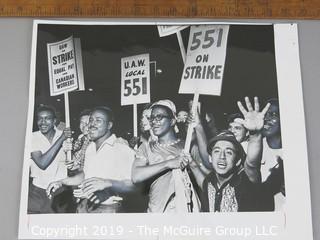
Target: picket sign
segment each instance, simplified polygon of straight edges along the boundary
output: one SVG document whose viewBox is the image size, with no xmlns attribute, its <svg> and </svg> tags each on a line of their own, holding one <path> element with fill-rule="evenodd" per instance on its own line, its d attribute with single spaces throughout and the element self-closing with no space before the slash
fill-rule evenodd
<svg viewBox="0 0 320 240">
<path fill-rule="evenodd" d="M 70 110 L 69 97 L 68 93 L 72 91 L 85 89 L 84 84 L 83 70 L 82 61 L 81 44 L 80 39 L 74 38 L 71 35 L 70 37 L 61 41 L 56 42 L 47 44 L 48 63 L 49 73 L 50 96 L 64 95 L 65 111 L 65 123 L 67 128 L 71 127 L 70 126 Z M 67 161 L 71 161 L 71 151 L 67 151 Z M 73 140 L 69 137 L 66 141 L 70 143 Z"/>
<path fill-rule="evenodd" d="M 180 86 L 179 93 L 190 94 L 194 94 L 192 107 L 190 112 L 195 116 L 197 109 L 199 97 L 200 94 L 217 95 L 221 95 L 222 81 L 225 62 L 227 41 L 229 28 L 229 25 L 200 25 L 198 26 L 192 26 L 191 25 L 186 59 Z M 187 154 L 190 150 L 191 140 L 194 126 L 190 123 L 188 127 L 184 150 Z"/>
<path fill-rule="evenodd" d="M 150 63 L 149 54 L 142 54 L 126 57 L 121 58 L 121 105 L 133 105 L 133 128 L 134 136 L 137 137 L 138 135 L 138 127 L 137 108 L 137 104 L 146 103 L 150 103 Z"/>
<path fill-rule="evenodd" d="M 158 28 L 158 32 L 160 37 L 164 37 L 172 34 L 177 33 L 190 26 L 188 25 L 158 25 L 157 28 Z"/>
</svg>

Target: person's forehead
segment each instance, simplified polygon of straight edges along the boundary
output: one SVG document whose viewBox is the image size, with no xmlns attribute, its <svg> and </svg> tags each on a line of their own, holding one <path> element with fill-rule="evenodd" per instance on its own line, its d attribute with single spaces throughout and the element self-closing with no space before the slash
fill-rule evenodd
<svg viewBox="0 0 320 240">
<path fill-rule="evenodd" d="M 107 113 L 105 111 L 99 110 L 94 110 L 91 115 L 90 117 L 98 118 L 102 118 L 107 119 L 108 117 Z"/>
<path fill-rule="evenodd" d="M 54 116 L 54 115 L 51 111 L 47 110 L 43 110 L 39 112 L 38 111 L 38 116 L 45 117 L 45 116 L 49 116 L 53 118 Z"/>
<path fill-rule="evenodd" d="M 237 122 L 230 122 L 229 125 L 229 127 L 239 127 L 243 128 L 245 127 L 241 124 Z"/>
<path fill-rule="evenodd" d="M 80 121 L 87 121 L 89 119 L 90 115 L 84 115 L 80 117 Z"/>
<path fill-rule="evenodd" d="M 218 141 L 217 141 L 213 147 L 213 148 L 217 148 L 217 147 L 225 149 L 228 148 L 235 150 L 236 150 L 236 149 L 233 143 L 225 140 L 220 140 Z"/>
<path fill-rule="evenodd" d="M 161 113 L 163 114 L 167 114 L 167 112 L 165 108 L 161 106 L 156 106 L 152 108 L 151 115 L 153 115 Z"/>
</svg>

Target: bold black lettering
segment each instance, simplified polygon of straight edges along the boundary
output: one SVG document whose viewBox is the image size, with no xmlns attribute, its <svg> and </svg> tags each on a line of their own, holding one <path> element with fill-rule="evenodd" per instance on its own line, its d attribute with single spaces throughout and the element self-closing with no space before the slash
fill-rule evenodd
<svg viewBox="0 0 320 240">
<path fill-rule="evenodd" d="M 185 79 L 189 78 L 190 73 L 189 72 L 190 67 L 188 67 L 185 69 L 185 73 L 183 78 Z"/>
<path fill-rule="evenodd" d="M 144 66 L 146 64 L 144 62 L 146 61 L 144 59 L 140 59 L 139 61 L 138 59 L 138 66 Z"/>
<path fill-rule="evenodd" d="M 215 79 L 221 79 L 221 71 L 222 67 L 223 66 L 220 65 L 216 66 L 215 71 Z"/>
<path fill-rule="evenodd" d="M 213 79 L 214 78 L 214 74 L 213 71 L 215 66 L 214 65 L 210 66 L 209 64 L 207 71 L 206 79 Z"/>
<path fill-rule="evenodd" d="M 199 79 L 201 78 L 201 73 L 202 67 L 201 66 L 197 66 L 196 69 L 195 75 L 194 78 Z"/>
</svg>

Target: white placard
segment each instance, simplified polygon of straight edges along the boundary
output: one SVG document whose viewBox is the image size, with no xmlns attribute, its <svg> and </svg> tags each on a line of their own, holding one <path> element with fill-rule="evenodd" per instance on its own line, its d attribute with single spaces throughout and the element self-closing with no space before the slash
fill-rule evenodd
<svg viewBox="0 0 320 240">
<path fill-rule="evenodd" d="M 73 36 L 61 41 L 53 43 L 47 43 L 48 61 L 49 73 L 50 91 L 50 95 L 54 96 L 58 95 L 78 89 L 78 79 L 76 59 Z"/>
<path fill-rule="evenodd" d="M 220 95 L 221 91 L 224 68 L 225 62 L 227 41 L 229 28 L 229 25 L 202 25 L 198 26 L 191 26 L 187 54 L 186 63 L 183 72 L 179 92 L 188 94 L 198 92 L 199 94 L 214 95 Z"/>
<path fill-rule="evenodd" d="M 121 58 L 121 105 L 129 105 L 142 103 L 146 103 L 150 102 L 150 71 L 149 54 L 143 54 L 127 57 Z"/>
<path fill-rule="evenodd" d="M 159 36 L 162 37 L 170 35 L 178 32 L 183 30 L 184 29 L 188 27 L 188 25 L 184 26 L 168 25 L 160 25 L 156 26 L 158 27 Z"/>
</svg>

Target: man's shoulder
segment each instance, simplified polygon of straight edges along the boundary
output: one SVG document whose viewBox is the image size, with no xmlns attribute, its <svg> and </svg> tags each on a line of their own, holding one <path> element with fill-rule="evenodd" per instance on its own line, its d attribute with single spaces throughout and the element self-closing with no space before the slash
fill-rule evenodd
<svg viewBox="0 0 320 240">
<path fill-rule="evenodd" d="M 122 151 L 120 152 L 126 152 L 130 154 L 134 154 L 134 150 L 133 149 L 129 147 L 129 145 L 128 141 L 121 137 L 117 137 L 116 135 L 113 135 L 114 141 L 113 146 L 120 150 Z"/>
<path fill-rule="evenodd" d="M 204 190 L 205 188 L 206 190 L 207 185 L 208 187 L 209 182 L 213 184 L 217 181 L 214 170 L 212 171 L 205 177 L 202 185 Z"/>
</svg>

